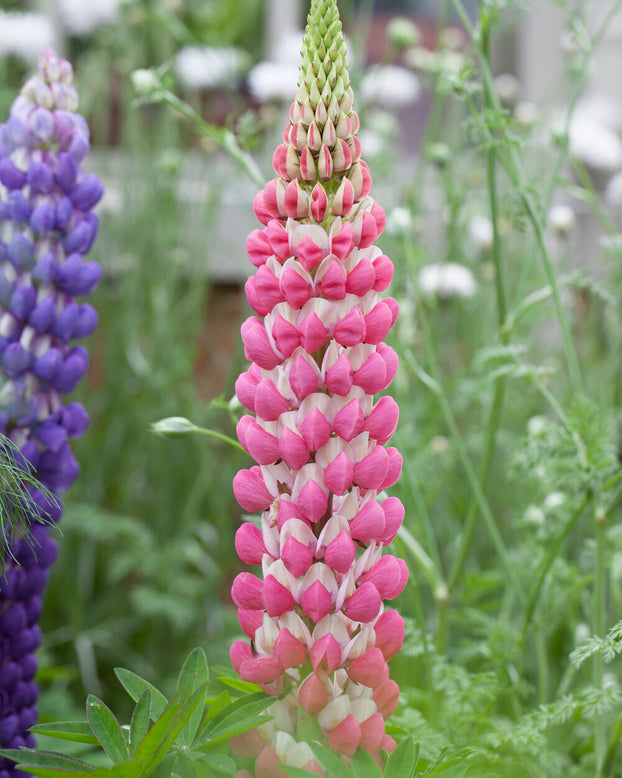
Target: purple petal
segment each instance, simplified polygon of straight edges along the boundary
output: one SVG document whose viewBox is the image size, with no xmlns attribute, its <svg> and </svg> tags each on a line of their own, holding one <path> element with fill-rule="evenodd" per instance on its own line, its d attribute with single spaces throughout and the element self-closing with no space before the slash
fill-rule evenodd
<svg viewBox="0 0 622 778">
<path fill-rule="evenodd" d="M 17 233 L 12 238 L 7 248 L 10 260 L 17 268 L 28 271 L 34 266 L 35 260 L 33 251 L 33 247 L 30 243 L 21 233 Z"/>
<path fill-rule="evenodd" d="M 79 307 L 78 315 L 73 329 L 71 337 L 76 339 L 86 337 L 92 333 L 96 327 L 98 322 L 98 315 L 96 310 L 88 303 L 82 303 Z"/>
<path fill-rule="evenodd" d="M 28 221 L 32 211 L 32 207 L 30 203 L 26 198 L 21 191 L 13 191 L 7 199 L 7 208 L 9 208 L 10 218 L 17 223 L 23 223 Z"/>
<path fill-rule="evenodd" d="M 32 367 L 32 372 L 41 379 L 51 382 L 56 374 L 59 372 L 62 366 L 62 356 L 59 350 L 55 348 L 51 348 L 37 359 L 36 359 Z"/>
<path fill-rule="evenodd" d="M 5 157 L 0 160 L 0 182 L 10 190 L 20 189 L 26 184 L 26 175 L 23 171 L 19 170 L 9 158 Z"/>
<path fill-rule="evenodd" d="M 7 374 L 12 377 L 19 375 L 29 368 L 32 360 L 31 354 L 18 343 L 10 343 L 2 354 L 2 363 Z"/>
<path fill-rule="evenodd" d="M 36 303 L 37 294 L 35 288 L 30 285 L 20 285 L 14 291 L 11 297 L 9 307 L 10 311 L 19 319 L 24 321 L 27 320 Z"/>
<path fill-rule="evenodd" d="M 91 173 L 84 177 L 71 193 L 70 197 L 75 207 L 82 211 L 90 210 L 102 197 L 104 189 L 103 185 L 96 175 Z"/>
<path fill-rule="evenodd" d="M 54 319 L 56 308 L 56 300 L 52 297 L 46 297 L 33 309 L 29 317 L 29 324 L 39 332 L 43 333 L 48 330 Z"/>
<path fill-rule="evenodd" d="M 56 173 L 56 180 L 58 184 L 63 190 L 67 192 L 74 186 L 78 173 L 78 165 L 74 158 L 67 152 L 60 152 L 58 156 L 59 161 Z"/>
<path fill-rule="evenodd" d="M 52 189 L 53 183 L 53 175 L 52 171 L 47 165 L 40 161 L 32 161 L 27 174 L 27 180 L 32 190 L 36 192 L 47 193 Z"/>
<path fill-rule="evenodd" d="M 67 431 L 60 425 L 46 420 L 36 429 L 36 439 L 53 452 L 58 451 L 67 438 Z"/>
<path fill-rule="evenodd" d="M 80 402 L 72 402 L 63 409 L 62 416 L 62 423 L 67 432 L 67 435 L 72 438 L 78 438 L 84 433 L 88 426 L 89 422 L 89 418 L 88 414 Z"/>
<path fill-rule="evenodd" d="M 56 206 L 56 228 L 63 231 L 68 225 L 73 214 L 73 207 L 69 198 L 65 196 L 59 200 Z"/>
<path fill-rule="evenodd" d="M 49 203 L 40 203 L 34 210 L 30 218 L 30 226 L 34 233 L 45 234 L 51 231 L 54 226 L 56 217 L 54 209 Z"/>
<path fill-rule="evenodd" d="M 46 143 L 52 140 L 54 133 L 54 117 L 50 111 L 41 107 L 37 107 L 32 113 L 29 118 L 29 125 L 33 134 L 37 139 Z"/>
<path fill-rule="evenodd" d="M 71 301 L 65 307 L 55 318 L 49 329 L 50 332 L 58 337 L 66 343 L 71 339 L 73 331 L 77 321 L 79 310 L 78 306 L 75 302 Z"/>
</svg>

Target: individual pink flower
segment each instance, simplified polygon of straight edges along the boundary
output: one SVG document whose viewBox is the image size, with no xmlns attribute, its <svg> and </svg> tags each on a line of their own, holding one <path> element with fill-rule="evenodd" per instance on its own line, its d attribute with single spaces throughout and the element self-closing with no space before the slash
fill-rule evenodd
<svg viewBox="0 0 622 778">
<path fill-rule="evenodd" d="M 297 725 L 305 715 L 315 716 L 329 746 L 349 758 L 359 746 L 379 760 L 380 748 L 391 749 L 396 743 L 386 735 L 384 722 L 398 704 L 399 688 L 389 677 L 388 661 L 399 651 L 404 639 L 403 619 L 384 605 L 402 592 L 409 576 L 405 562 L 382 551 L 395 538 L 405 514 L 400 501 L 382 493 L 399 479 L 403 457 L 388 443 L 398 423 L 398 406 L 391 397 L 373 398 L 388 387 L 397 371 L 397 353 L 383 341 L 397 319 L 398 305 L 392 297 L 380 297 L 392 279 L 393 263 L 373 244 L 384 228 L 385 214 L 370 195 L 371 177 L 361 154 L 340 20 L 335 0 L 313 0 L 303 44 L 299 83 L 281 144 L 272 157 L 276 175 L 254 199 L 254 212 L 264 228 L 252 231 L 246 249 L 256 271 L 245 286 L 253 314 L 241 325 L 245 354 L 252 364 L 236 383 L 237 398 L 250 411 L 237 424 L 238 439 L 257 464 L 236 474 L 232 488 L 243 510 L 262 513 L 260 527 L 249 521 L 238 529 L 235 546 L 244 564 L 261 565 L 261 572 L 238 574 L 231 589 L 242 629 L 251 642 L 235 641 L 230 658 L 241 679 L 257 683 L 274 696 L 288 693 L 270 708 L 275 720 L 252 733 L 236 738 L 231 745 L 237 753 L 256 757 L 256 776 L 276 775 L 281 762 L 320 772 L 307 745 L 297 742 Z"/>
</svg>

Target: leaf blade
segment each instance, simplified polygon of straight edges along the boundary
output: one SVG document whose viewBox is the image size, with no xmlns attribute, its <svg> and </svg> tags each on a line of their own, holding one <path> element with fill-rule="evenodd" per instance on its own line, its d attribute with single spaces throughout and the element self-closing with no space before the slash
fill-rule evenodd
<svg viewBox="0 0 622 778">
<path fill-rule="evenodd" d="M 87 718 L 93 733 L 108 756 L 115 764 L 127 761 L 129 756 L 127 744 L 119 723 L 110 709 L 96 695 L 89 694 L 86 703 Z"/>
</svg>

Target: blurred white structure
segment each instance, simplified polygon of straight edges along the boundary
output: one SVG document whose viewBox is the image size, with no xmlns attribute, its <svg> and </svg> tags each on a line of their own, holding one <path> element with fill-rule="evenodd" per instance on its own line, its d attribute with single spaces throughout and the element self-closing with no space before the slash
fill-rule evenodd
<svg viewBox="0 0 622 778">
<path fill-rule="evenodd" d="M 284 39 L 303 28 L 303 10 L 301 0 L 266 0 L 265 33 L 265 46 L 264 53 L 271 60 Z"/>
</svg>

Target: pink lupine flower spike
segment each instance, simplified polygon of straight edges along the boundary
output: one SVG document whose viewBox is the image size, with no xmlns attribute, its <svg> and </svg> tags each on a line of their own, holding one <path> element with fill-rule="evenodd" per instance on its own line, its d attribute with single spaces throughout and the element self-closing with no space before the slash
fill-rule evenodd
<svg viewBox="0 0 622 778">
<path fill-rule="evenodd" d="M 236 533 L 236 548 L 244 564 L 261 565 L 261 575 L 241 572 L 231 588 L 242 629 L 251 642 L 238 641 L 231 647 L 231 662 L 242 679 L 258 683 L 271 695 L 287 694 L 270 708 L 275 720 L 256 731 L 232 740 L 232 747 L 241 755 L 256 757 L 255 778 L 281 774 L 277 765 L 283 762 L 322 774 L 298 728 L 307 716 L 315 717 L 328 745 L 348 759 L 360 746 L 380 761 L 380 749 L 391 750 L 396 743 L 385 733 L 385 720 L 397 706 L 400 688 L 389 677 L 388 661 L 401 649 L 405 626 L 397 611 L 385 609 L 384 601 L 396 598 L 406 586 L 408 571 L 403 560 L 382 553 L 401 526 L 405 511 L 398 499 L 381 494 L 399 478 L 403 458 L 388 442 L 398 423 L 398 406 L 391 397 L 373 398 L 390 385 L 397 368 L 397 354 L 383 341 L 397 318 L 398 304 L 392 297 L 380 298 L 393 276 L 393 263 L 373 244 L 385 225 L 384 212 L 370 196 L 371 178 L 357 139 L 358 127 L 336 0 L 313 0 L 302 48 L 302 64 L 295 99 L 273 165 L 277 175 L 254 200 L 254 212 L 263 226 L 250 234 L 246 251 L 257 272 L 246 282 L 246 296 L 255 313 L 241 325 L 246 357 L 253 363 L 235 384 L 238 399 L 250 412 L 238 422 L 238 439 L 257 464 L 235 475 L 234 494 L 244 511 L 261 512 L 261 528 L 245 522 Z"/>
</svg>

